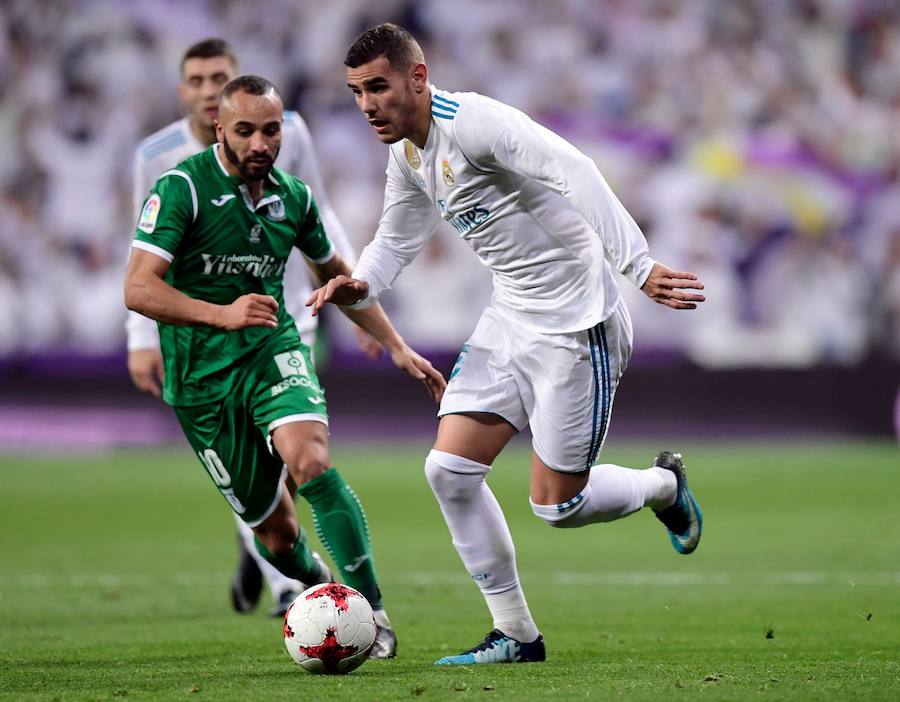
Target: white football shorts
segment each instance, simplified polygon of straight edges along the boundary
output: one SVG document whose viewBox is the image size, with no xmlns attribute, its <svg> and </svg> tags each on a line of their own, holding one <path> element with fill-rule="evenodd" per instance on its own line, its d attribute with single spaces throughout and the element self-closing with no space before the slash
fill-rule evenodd
<svg viewBox="0 0 900 702">
<path fill-rule="evenodd" d="M 587 330 L 564 334 L 541 333 L 515 324 L 490 307 L 486 309 L 468 342 L 464 346 L 451 373 L 438 415 L 483 412 L 499 415 L 519 431 L 530 423 L 534 451 L 545 464 L 556 471 L 574 473 L 588 470 L 595 464 L 608 430 L 616 387 L 631 355 L 633 331 L 630 316 L 621 298 L 610 318 Z"/>
</svg>

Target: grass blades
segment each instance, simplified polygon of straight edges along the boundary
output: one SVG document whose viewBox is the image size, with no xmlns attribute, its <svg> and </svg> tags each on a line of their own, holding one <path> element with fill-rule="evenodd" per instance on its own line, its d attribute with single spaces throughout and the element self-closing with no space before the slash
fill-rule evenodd
<svg viewBox="0 0 900 702">
<path fill-rule="evenodd" d="M 367 509 L 387 607 L 400 639 L 398 659 L 369 662 L 348 677 L 309 676 L 294 665 L 283 648 L 280 622 L 267 617 L 268 594 L 256 613 L 240 616 L 229 611 L 228 589 L 236 554 L 233 522 L 226 505 L 188 448 L 94 456 L 0 456 L 0 700 L 396 700 L 532 700 L 627 699 L 790 700 L 795 699 L 892 700 L 900 697 L 900 455 L 894 443 L 712 444 L 682 446 L 610 444 L 601 461 L 643 467 L 660 448 L 683 449 L 691 483 L 704 511 L 704 537 L 695 555 L 677 556 L 658 522 L 647 512 L 613 524 L 554 531 L 533 517 L 528 504 L 527 444 L 519 440 L 499 459 L 489 480 L 511 524 L 526 593 L 549 650 L 545 664 L 437 669 L 433 660 L 476 644 L 492 626 L 477 589 L 466 577 L 421 471 L 428 441 L 416 445 L 354 444 L 334 448 L 334 460 Z M 311 534 L 308 508 L 299 500 L 299 513 Z"/>
</svg>

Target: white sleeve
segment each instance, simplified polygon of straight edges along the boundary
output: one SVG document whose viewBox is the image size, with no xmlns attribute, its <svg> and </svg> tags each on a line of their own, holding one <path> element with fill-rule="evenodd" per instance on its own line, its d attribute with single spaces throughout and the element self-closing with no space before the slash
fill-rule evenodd
<svg viewBox="0 0 900 702">
<path fill-rule="evenodd" d="M 354 278 L 366 281 L 369 285 L 369 293 L 366 299 L 356 305 L 363 306 L 378 299 L 383 292 L 389 289 L 401 270 L 413 260 L 433 235 L 440 220 L 437 211 L 423 192 L 408 179 L 398 162 L 395 150 L 391 149 L 389 155 L 383 212 L 374 239 L 364 248 L 353 274 Z"/>
<path fill-rule="evenodd" d="M 460 147 L 467 157 L 488 171 L 507 171 L 533 179 L 567 198 L 600 237 L 606 257 L 617 270 L 639 287 L 645 282 L 654 263 L 645 238 L 639 227 L 612 191 L 593 161 L 560 136 L 539 124 L 517 109 L 493 101 L 483 109 L 467 116 L 462 110 L 457 120 L 456 134 Z"/>
<path fill-rule="evenodd" d="M 126 319 L 127 348 L 129 352 L 145 349 L 158 349 L 160 345 L 157 322 L 136 312 L 129 310 Z M 147 172 L 147 164 L 140 153 L 136 153 L 134 159 L 133 184 L 133 207 L 134 215 L 132 221 L 132 226 L 136 226 L 143 203 L 149 192 L 152 185 Z M 133 229 L 130 236 L 134 237 Z"/>
<path fill-rule="evenodd" d="M 338 252 L 351 268 L 355 265 L 357 259 L 354 249 L 327 195 L 310 131 L 302 117 L 298 114 L 294 123 L 297 127 L 296 154 L 297 172 L 293 174 L 306 183 L 313 194 L 318 207 L 325 231 Z"/>
</svg>

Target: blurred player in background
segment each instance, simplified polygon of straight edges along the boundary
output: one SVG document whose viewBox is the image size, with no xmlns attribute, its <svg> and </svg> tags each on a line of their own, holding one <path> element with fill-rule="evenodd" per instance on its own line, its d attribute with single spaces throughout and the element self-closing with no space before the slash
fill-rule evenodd
<svg viewBox="0 0 900 702">
<path fill-rule="evenodd" d="M 383 143 L 390 144 L 384 211 L 374 240 L 365 248 L 352 278 L 336 277 L 309 298 L 315 313 L 328 301 L 362 308 L 375 302 L 426 243 L 441 220 L 451 223 L 493 273 L 493 299 L 458 358 L 441 404 L 438 436 L 424 468 L 463 564 L 480 587 L 493 618 L 493 630 L 474 648 L 436 663 L 454 665 L 545 660 L 545 646 L 530 613 L 518 579 L 513 542 L 502 511 L 485 480 L 494 459 L 515 434 L 529 423 L 533 434 L 530 499 L 533 512 L 552 527 L 574 527 L 615 520 L 649 506 L 665 526 L 674 549 L 686 555 L 698 546 L 702 525 L 700 509 L 687 485 L 681 456 L 664 450 L 647 470 L 595 464 L 609 426 L 614 393 L 632 350 L 632 326 L 614 275 L 617 270 L 652 299 L 673 309 L 693 309 L 703 298 L 696 275 L 672 270 L 650 258 L 646 239 L 588 157 L 516 109 L 474 93 L 450 93 L 430 86 L 422 49 L 409 33 L 394 24 L 382 24 L 363 33 L 351 46 L 346 57 L 347 81 L 363 114 Z"/>
<path fill-rule="evenodd" d="M 377 636 L 371 657 L 393 657 L 397 642 L 383 607 L 372 558 L 368 526 L 359 500 L 330 461 L 326 403 L 306 347 L 284 305 L 283 286 L 286 263 L 294 247 L 302 252 L 320 282 L 351 272 L 325 232 L 313 195 L 306 183 L 272 166 L 280 150 L 284 102 L 271 82 L 256 76 L 241 76 L 227 83 L 220 94 L 216 144 L 165 172 L 152 188 L 141 211 L 125 283 L 126 306 L 158 321 L 165 369 L 162 398 L 172 406 L 191 445 L 226 501 L 254 532 L 258 551 L 283 574 L 309 585 L 332 580 L 330 570 L 307 548 L 303 531 L 298 527 L 293 496 L 295 488 L 310 505 L 317 532 L 348 584 L 363 593 L 376 612 Z M 425 384 L 434 400 L 439 401 L 446 382 L 430 363 L 410 349 L 393 328 L 380 306 L 344 312 L 383 344 L 398 367 Z"/>
<path fill-rule="evenodd" d="M 223 86 L 236 75 L 237 61 L 232 48 L 222 39 L 210 38 L 189 47 L 182 58 L 178 93 L 188 112 L 187 116 L 150 135 L 137 147 L 134 166 L 134 185 L 135 221 L 150 188 L 160 176 L 183 160 L 202 151 L 216 141 L 214 121 L 218 113 L 218 95 Z M 355 255 L 343 229 L 327 198 L 308 126 L 297 112 L 288 111 L 284 113 L 283 144 L 276 165 L 307 183 L 315 194 L 326 229 L 341 255 L 352 267 Z M 303 588 L 302 584 L 285 577 L 260 556 L 254 547 L 252 531 L 237 517 L 240 553 L 237 570 L 231 586 L 231 602 L 237 612 L 249 612 L 255 608 L 261 595 L 263 575 L 274 599 L 273 616 L 282 616 L 290 603 Z M 138 389 L 158 397 L 163 379 L 163 364 L 156 321 L 130 311 L 126 324 L 128 340 L 128 365 L 131 378 Z M 299 253 L 295 252 L 289 260 L 286 276 L 288 282 L 285 294 L 287 307 L 295 321 L 302 340 L 310 347 L 314 347 L 317 321 L 303 305 L 312 288 L 309 270 Z M 380 345 L 356 326 L 355 331 L 361 347 L 369 357 L 377 357 L 381 351 Z"/>
</svg>

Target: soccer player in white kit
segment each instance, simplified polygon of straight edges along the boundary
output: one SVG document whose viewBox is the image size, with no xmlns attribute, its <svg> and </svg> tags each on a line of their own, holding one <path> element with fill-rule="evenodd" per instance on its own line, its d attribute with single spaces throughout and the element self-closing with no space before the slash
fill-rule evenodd
<svg viewBox="0 0 900 702">
<path fill-rule="evenodd" d="M 460 354 L 441 404 L 438 436 L 424 468 L 463 564 L 480 588 L 493 618 L 493 630 L 476 647 L 436 662 L 451 665 L 545 660 L 544 643 L 528 609 L 517 574 L 514 547 L 503 513 L 485 480 L 494 459 L 513 436 L 529 423 L 533 434 L 530 497 L 533 512 L 553 527 L 575 527 L 618 519 L 648 506 L 664 524 L 676 552 L 692 553 L 699 541 L 702 524 L 700 508 L 687 485 L 681 455 L 665 451 L 645 470 L 595 463 L 607 432 L 615 390 L 632 350 L 632 326 L 613 273 L 618 271 L 655 301 L 675 309 L 692 309 L 703 300 L 702 285 L 692 273 L 674 271 L 651 258 L 645 238 L 588 157 L 516 109 L 475 93 L 450 93 L 430 86 L 422 51 L 409 32 L 389 23 L 365 31 L 351 46 L 346 57 L 347 81 L 358 105 L 381 141 L 390 145 L 384 211 L 374 240 L 364 249 L 352 278 L 338 277 L 313 293 L 309 301 L 315 313 L 326 303 L 363 306 L 377 300 L 426 243 L 441 219 L 450 222 L 493 274 L 493 299 Z"/>
<path fill-rule="evenodd" d="M 237 75 L 237 60 L 231 47 L 222 39 L 212 38 L 197 43 L 187 49 L 181 61 L 181 78 L 178 88 L 179 95 L 189 114 L 149 136 L 138 145 L 134 161 L 134 202 L 138 215 L 150 189 L 162 174 L 216 141 L 214 122 L 218 113 L 218 98 L 222 87 Z M 315 195 L 326 230 L 342 257 L 353 265 L 355 255 L 342 226 L 328 200 L 308 127 L 298 112 L 285 111 L 282 128 L 283 142 L 275 165 L 307 183 Z M 258 602 L 264 576 L 275 602 L 271 615 L 282 616 L 293 599 L 304 587 L 296 581 L 285 577 L 259 554 L 253 543 L 253 534 L 243 521 L 236 517 L 242 548 L 237 572 L 231 586 L 232 605 L 237 612 L 251 611 Z M 156 321 L 130 311 L 126 323 L 128 342 L 128 366 L 133 382 L 138 389 L 159 397 L 163 368 Z M 312 288 L 309 270 L 299 251 L 294 251 L 289 259 L 286 275 L 285 301 L 288 311 L 296 321 L 301 338 L 311 349 L 314 345 L 317 321 L 304 306 Z M 380 353 L 381 345 L 357 327 L 357 337 L 364 352 L 373 357 Z"/>
</svg>

